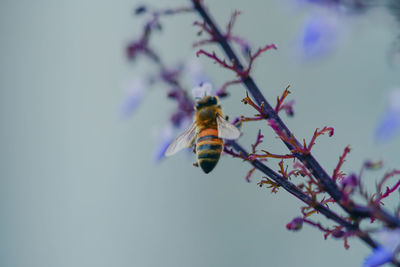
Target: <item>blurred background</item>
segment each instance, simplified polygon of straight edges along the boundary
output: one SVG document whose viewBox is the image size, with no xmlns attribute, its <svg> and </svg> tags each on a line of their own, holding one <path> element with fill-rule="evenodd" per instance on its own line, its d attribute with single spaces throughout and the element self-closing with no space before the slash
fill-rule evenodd
<svg viewBox="0 0 400 267">
<path fill-rule="evenodd" d="M 154 69 L 154 65 L 143 59 L 130 63 L 125 56 L 125 46 L 140 35 L 144 20 L 133 15 L 134 8 L 144 3 L 154 6 L 185 6 L 190 1 L 99 1 L 1 0 L 0 5 L 0 124 L 0 266 L 288 266 L 359 266 L 371 250 L 356 239 L 350 239 L 350 249 L 346 251 L 341 240 L 324 240 L 321 232 L 306 226 L 299 232 L 287 232 L 285 225 L 300 213 L 301 203 L 281 189 L 276 195 L 256 185 L 262 175 L 256 172 L 250 184 L 245 181 L 248 164 L 224 155 L 215 170 L 207 175 L 192 166 L 195 157 L 184 152 L 156 163 L 154 156 L 159 140 L 158 132 L 169 123 L 169 116 L 176 104 L 166 99 L 166 89 L 156 86 L 144 93 L 144 99 L 129 118 L 121 118 L 120 110 L 132 82 Z M 250 1 L 205 1 L 220 26 L 225 25 L 234 9 L 242 10 L 234 31 L 248 40 L 254 48 L 272 42 L 278 46 L 278 50 L 266 53 L 255 63 L 253 75 L 266 97 L 273 103 L 289 83 L 292 93 L 288 99 L 295 99 L 295 118 L 283 118 L 299 139 L 309 139 L 316 127 L 331 126 L 335 128 L 334 137 L 321 136 L 314 149 L 314 154 L 330 174 L 345 146 L 351 144 L 352 150 L 343 168 L 347 172 L 358 172 L 366 159 L 384 160 L 384 168 L 365 177 L 364 183 L 373 189 L 376 181 L 387 170 L 400 167 L 400 139 L 389 125 L 391 139 L 381 132 L 385 127 L 385 114 L 390 111 L 388 97 L 400 83 L 399 70 L 393 48 L 400 31 L 394 17 L 383 8 L 329 17 L 327 28 L 307 36 L 309 29 L 322 24 L 313 18 L 327 18 L 328 9 L 288 0 Z M 151 45 L 171 64 L 193 60 L 195 53 L 191 46 L 198 30 L 191 25 L 198 15 L 184 14 L 163 19 L 163 31 L 152 39 Z M 249 145 L 254 141 L 258 128 L 263 130 L 265 141 L 261 148 L 274 153 L 286 153 L 285 148 L 269 129 L 260 123 L 247 123 L 240 144 Z M 230 97 L 223 101 L 224 111 L 231 117 L 254 114 L 250 107 L 240 104 L 245 92 L 241 86 L 232 86 Z M 216 88 L 234 76 L 203 57 L 198 60 Z M 220 49 L 210 46 L 208 51 Z M 389 202 L 386 208 L 393 210 Z M 270 166 L 277 167 L 272 160 Z"/>
</svg>

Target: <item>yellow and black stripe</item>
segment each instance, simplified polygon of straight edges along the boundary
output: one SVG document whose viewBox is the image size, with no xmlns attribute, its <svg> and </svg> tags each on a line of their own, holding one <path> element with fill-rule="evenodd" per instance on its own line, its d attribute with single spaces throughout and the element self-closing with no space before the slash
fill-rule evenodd
<svg viewBox="0 0 400 267">
<path fill-rule="evenodd" d="M 196 152 L 199 165 L 205 173 L 209 173 L 216 165 L 220 157 L 223 143 L 222 139 L 218 138 L 218 133 L 217 129 L 204 129 L 199 133 L 197 137 L 196 148 Z"/>
</svg>

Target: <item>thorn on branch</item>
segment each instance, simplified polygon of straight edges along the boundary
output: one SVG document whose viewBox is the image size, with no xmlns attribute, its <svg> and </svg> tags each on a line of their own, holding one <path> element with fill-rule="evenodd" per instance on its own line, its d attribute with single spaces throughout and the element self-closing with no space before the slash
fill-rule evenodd
<svg viewBox="0 0 400 267">
<path fill-rule="evenodd" d="M 258 183 L 257 183 L 261 188 L 264 185 L 268 186 L 267 187 L 267 188 L 271 188 L 271 193 L 277 193 L 280 186 L 279 184 L 273 181 L 269 178 L 268 177 L 264 177 L 262 178 L 266 180 L 262 180 Z"/>
<path fill-rule="evenodd" d="M 250 50 L 250 46 L 248 42 L 243 38 L 239 36 L 233 34 L 233 28 L 238 16 L 242 13 L 236 9 L 232 14 L 229 22 L 226 27 L 226 33 L 222 34 L 222 32 L 220 37 L 225 39 L 228 42 L 233 42 L 240 46 L 243 53 L 247 56 Z M 200 22 L 196 21 L 193 25 L 200 27 L 199 36 L 202 32 L 206 32 L 209 36 L 209 38 L 195 42 L 192 47 L 197 47 L 203 45 L 213 43 L 219 43 L 219 36 L 208 24 L 204 22 Z"/>
<path fill-rule="evenodd" d="M 273 154 L 265 150 L 260 150 L 265 154 L 259 154 L 253 153 L 249 154 L 249 159 L 253 160 L 256 159 L 265 159 L 269 158 L 282 159 L 288 159 L 295 158 L 295 156 L 291 154 L 280 155 L 278 154 Z"/>
<path fill-rule="evenodd" d="M 256 148 L 257 150 L 258 145 L 260 145 L 263 141 L 264 136 L 262 135 L 261 130 L 259 130 L 257 136 L 255 143 L 251 145 L 252 149 L 252 153 L 256 153 L 257 152 Z"/>
<path fill-rule="evenodd" d="M 232 64 L 228 64 L 225 60 L 220 59 L 216 54 L 215 52 L 211 53 L 205 51 L 205 50 L 201 49 L 197 51 L 196 56 L 198 56 L 202 54 L 212 59 L 221 66 L 232 71 L 236 73 L 237 76 L 242 78 L 243 79 L 248 77 L 250 73 L 253 64 L 256 58 L 257 58 L 263 53 L 271 49 L 277 49 L 277 48 L 273 43 L 262 48 L 259 48 L 255 54 L 253 55 L 249 51 L 249 59 L 250 57 L 249 63 L 247 68 L 243 68 L 239 66 L 236 62 L 232 61 Z M 202 41 L 207 43 L 215 41 L 213 40 L 215 39 L 209 39 L 209 40 Z"/>
<path fill-rule="evenodd" d="M 253 64 L 256 59 L 262 54 L 267 51 L 272 49 L 276 50 L 277 48 L 278 47 L 274 44 L 270 44 L 259 48 L 254 55 L 251 53 L 251 49 L 249 52 L 249 62 L 248 66 L 245 71 L 245 76 L 246 78 L 249 74 L 251 70 Z"/>
<path fill-rule="evenodd" d="M 281 139 L 285 141 L 290 141 L 290 145 L 291 143 L 293 145 L 295 149 L 292 150 L 293 153 L 299 153 L 305 155 L 307 155 L 311 153 L 311 150 L 316 140 L 320 135 L 325 135 L 323 134 L 328 133 L 328 136 L 331 137 L 334 133 L 334 128 L 325 126 L 322 130 L 316 129 L 310 142 L 307 147 L 306 141 L 303 138 L 303 147 L 300 147 L 295 141 L 293 137 L 293 140 L 282 139 L 282 136 Z"/>
<path fill-rule="evenodd" d="M 386 190 L 383 194 L 382 192 L 383 186 L 386 181 L 390 178 L 397 175 L 400 175 L 400 170 L 393 170 L 385 175 L 377 186 L 377 191 L 376 198 L 374 202 L 377 204 L 383 204 L 382 200 L 385 198 L 389 197 L 388 196 L 399 188 L 400 188 L 400 178 L 392 187 L 386 186 Z"/>
<path fill-rule="evenodd" d="M 234 157 L 235 158 L 240 158 L 244 160 L 242 161 L 248 161 L 250 160 L 241 153 L 239 153 L 235 152 L 232 148 L 229 148 L 227 144 L 225 144 L 223 150 L 225 153 L 230 155 Z"/>
<path fill-rule="evenodd" d="M 147 6 L 143 5 L 139 5 L 134 11 L 135 15 L 149 14 L 150 18 L 144 25 L 142 34 L 140 38 L 132 42 L 127 46 L 126 50 L 126 54 L 129 60 L 134 60 L 139 54 L 143 54 L 156 61 L 159 59 L 156 54 L 149 46 L 149 41 L 151 33 L 155 30 L 161 30 L 162 28 L 160 21 L 161 16 L 175 15 L 176 14 L 190 12 L 194 12 L 194 7 L 183 7 L 171 9 L 170 8 L 162 9 L 157 10 L 155 9 L 150 10 Z"/>
<path fill-rule="evenodd" d="M 260 114 L 256 114 L 255 117 L 247 117 L 241 116 L 240 121 L 241 119 L 241 123 L 242 122 L 257 121 L 262 120 L 265 118 L 258 115 Z"/>
<path fill-rule="evenodd" d="M 290 87 L 290 85 L 288 85 L 283 92 L 281 97 L 278 96 L 277 99 L 277 103 L 274 110 L 275 110 L 276 113 L 279 113 L 279 111 L 284 110 L 288 116 L 292 116 L 294 115 L 293 106 L 295 101 L 293 100 L 286 103 L 284 103 L 284 101 L 288 95 L 288 94 L 292 93 L 288 90 Z"/>
<path fill-rule="evenodd" d="M 338 178 L 339 179 L 343 178 L 344 175 L 340 170 L 342 166 L 345 161 L 345 158 L 347 155 L 351 150 L 350 146 L 346 146 L 342 155 L 340 156 L 339 161 L 335 169 L 334 170 L 332 177 L 332 178 L 335 182 Z"/>
<path fill-rule="evenodd" d="M 318 127 L 315 131 L 310 143 L 309 144 L 307 148 L 305 146 L 305 150 L 306 148 L 308 152 L 310 152 L 313 145 L 314 145 L 317 138 L 318 137 L 321 135 L 323 135 L 327 132 L 329 137 L 333 136 L 334 132 L 334 128 L 325 126 L 322 130 L 318 131 L 319 130 Z"/>
<path fill-rule="evenodd" d="M 330 234 L 331 236 L 335 238 L 343 238 L 344 242 L 344 246 L 347 250 L 349 247 L 348 240 L 347 238 L 353 233 L 347 233 L 342 230 L 343 228 L 343 226 L 342 225 L 338 226 L 334 226 L 333 229 L 326 228 L 324 227 L 319 223 L 314 222 L 310 220 L 303 218 L 303 222 L 304 222 L 312 226 L 317 228 L 326 234 L 324 234 L 324 239 L 326 240 Z"/>
<path fill-rule="evenodd" d="M 217 56 L 215 52 L 209 53 L 202 49 L 201 49 L 196 52 L 196 56 L 199 57 L 201 54 L 206 56 L 212 59 L 217 63 L 224 68 L 234 71 L 239 77 L 245 77 L 245 73 L 241 70 L 237 68 L 233 62 L 232 63 L 231 65 L 226 62 L 226 61 L 221 59 Z"/>
<path fill-rule="evenodd" d="M 252 106 L 258 113 L 256 116 L 261 119 L 267 118 L 267 114 L 264 113 L 263 108 L 263 102 L 260 107 L 250 98 L 247 91 L 246 92 L 246 97 L 241 101 L 245 104 L 248 104 Z"/>
<path fill-rule="evenodd" d="M 254 168 L 250 169 L 245 178 L 247 182 L 250 182 L 251 181 L 251 177 L 256 169 L 256 167 L 252 167 Z"/>
<path fill-rule="evenodd" d="M 287 172 L 287 170 L 288 166 L 287 165 L 285 169 L 283 160 L 281 160 L 278 165 L 279 165 L 280 169 L 278 172 L 279 173 L 286 179 L 289 179 Z"/>
<path fill-rule="evenodd" d="M 226 27 L 226 32 L 225 37 L 230 36 L 231 36 L 233 28 L 238 16 L 241 14 L 241 11 L 237 10 L 235 10 L 232 14 L 229 22 Z"/>
</svg>

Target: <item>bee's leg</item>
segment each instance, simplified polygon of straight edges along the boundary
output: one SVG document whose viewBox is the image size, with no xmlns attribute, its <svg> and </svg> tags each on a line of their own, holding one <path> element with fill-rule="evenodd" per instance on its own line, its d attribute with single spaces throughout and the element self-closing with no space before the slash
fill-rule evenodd
<svg viewBox="0 0 400 267">
<path fill-rule="evenodd" d="M 194 162 L 196 163 L 193 163 L 194 168 L 195 167 L 199 167 L 199 166 L 198 162 Z"/>
<path fill-rule="evenodd" d="M 196 153 L 196 146 L 193 146 L 193 153 Z"/>
</svg>

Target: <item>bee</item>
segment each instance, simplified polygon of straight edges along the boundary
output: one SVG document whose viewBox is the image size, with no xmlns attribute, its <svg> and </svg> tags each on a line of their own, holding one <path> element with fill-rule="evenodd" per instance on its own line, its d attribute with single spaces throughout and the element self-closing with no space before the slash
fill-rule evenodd
<svg viewBox="0 0 400 267">
<path fill-rule="evenodd" d="M 223 139 L 228 139 L 233 140 L 238 138 L 241 134 L 239 129 L 225 119 L 217 96 L 209 95 L 210 87 L 208 83 L 197 89 L 198 89 L 197 94 L 194 89 L 194 95 L 204 94 L 202 97 L 196 97 L 196 102 L 194 107 L 195 111 L 194 120 L 190 127 L 189 127 L 174 140 L 170 144 L 165 153 L 165 156 L 170 156 L 185 148 L 189 148 L 196 144 L 197 167 L 198 165 L 206 173 L 211 172 L 217 164 L 223 148 Z"/>
</svg>

